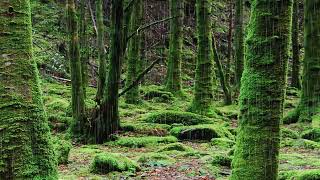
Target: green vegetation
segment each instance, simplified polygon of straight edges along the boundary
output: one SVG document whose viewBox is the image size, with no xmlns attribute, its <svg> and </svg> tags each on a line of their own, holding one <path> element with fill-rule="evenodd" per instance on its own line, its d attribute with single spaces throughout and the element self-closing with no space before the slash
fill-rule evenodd
<svg viewBox="0 0 320 180">
<path fill-rule="evenodd" d="M 177 139 L 176 138 L 171 136 L 165 137 L 148 136 L 146 137 L 123 137 L 113 143 L 111 141 L 111 144 L 114 144 L 120 146 L 127 147 L 138 148 L 145 147 L 149 145 L 155 145 L 161 143 L 172 143 L 177 141 Z"/>
<path fill-rule="evenodd" d="M 72 144 L 68 141 L 61 139 L 59 139 L 55 138 L 53 144 L 54 142 L 54 148 L 55 152 L 58 162 L 58 164 L 66 164 L 68 163 L 69 153 L 72 147 Z"/>
<path fill-rule="evenodd" d="M 320 170 L 301 170 L 299 171 L 292 171 L 281 173 L 280 172 L 279 179 L 280 180 L 313 180 L 320 179 Z"/>
</svg>

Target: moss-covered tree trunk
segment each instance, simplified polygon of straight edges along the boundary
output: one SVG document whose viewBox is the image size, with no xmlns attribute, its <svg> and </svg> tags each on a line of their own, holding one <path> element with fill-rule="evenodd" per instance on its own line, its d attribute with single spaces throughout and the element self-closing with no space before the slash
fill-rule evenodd
<svg viewBox="0 0 320 180">
<path fill-rule="evenodd" d="M 178 93 L 181 92 L 181 59 L 183 44 L 183 30 L 184 8 L 184 1 L 182 0 L 170 0 L 170 11 L 171 17 L 176 17 L 170 20 L 170 32 L 169 57 L 167 73 L 166 78 L 166 89 L 174 93 Z"/>
<path fill-rule="evenodd" d="M 139 67 L 141 63 L 140 49 L 142 37 L 140 33 L 131 38 L 128 43 L 128 53 L 126 83 L 126 87 L 130 86 L 137 78 L 138 75 L 140 71 Z M 143 1 L 141 0 L 135 0 L 133 7 L 129 28 L 129 32 L 134 32 L 140 27 L 142 22 L 143 22 L 143 16 L 142 12 L 143 6 Z M 140 99 L 139 96 L 139 86 L 134 86 L 131 90 L 126 93 L 125 98 L 127 103 L 131 103 L 134 104 L 138 103 Z"/>
<path fill-rule="evenodd" d="M 118 96 L 120 80 L 121 70 L 121 63 L 123 55 L 124 42 L 123 23 L 123 0 L 112 0 L 111 17 L 111 30 L 110 34 L 111 36 L 110 61 L 108 75 L 104 95 L 103 101 L 100 108 L 98 117 L 95 122 L 94 128 L 95 138 L 96 143 L 102 143 L 110 139 L 110 135 L 111 135 L 119 130 L 120 123 L 119 120 L 119 112 L 118 108 L 119 104 L 119 100 Z"/>
<path fill-rule="evenodd" d="M 300 58 L 299 37 L 299 1 L 301 0 L 293 0 L 294 2 L 293 8 L 292 25 L 292 63 L 291 86 L 296 88 L 299 89 L 301 88 L 300 75 Z"/>
<path fill-rule="evenodd" d="M 213 63 L 211 36 L 211 22 L 210 18 L 212 1 L 210 0 L 197 0 L 196 2 L 197 36 L 198 40 L 196 69 L 195 82 L 194 98 L 191 106 L 190 111 L 202 114 L 206 114 L 209 110 L 210 106 L 212 105 L 213 95 L 213 78 L 214 74 Z"/>
<path fill-rule="evenodd" d="M 0 3 L 0 67 L 0 179 L 12 180 L 17 179 L 57 179 L 56 162 L 51 141 L 49 128 L 43 105 L 38 73 L 35 61 L 33 60 L 31 19 L 30 0 L 1 0 Z"/>
<path fill-rule="evenodd" d="M 85 110 L 84 95 L 83 91 L 82 78 L 81 68 L 80 53 L 79 43 L 78 26 L 75 5 L 74 0 L 67 0 L 67 12 L 69 40 L 69 53 L 68 57 L 69 57 L 71 76 L 72 86 L 72 97 L 71 101 L 72 107 L 72 115 L 74 120 L 74 124 L 72 128 L 75 135 L 84 135 L 86 131 Z"/>
<path fill-rule="evenodd" d="M 241 84 L 241 78 L 243 70 L 244 58 L 244 37 L 243 18 L 243 14 L 244 6 L 243 8 L 244 3 L 243 0 L 236 0 L 235 7 L 236 7 L 235 22 L 235 79 L 238 92 Z"/>
<path fill-rule="evenodd" d="M 81 65 L 82 81 L 84 98 L 86 98 L 86 87 L 87 89 L 89 79 L 88 78 L 88 62 L 89 60 L 87 43 L 88 39 L 87 38 L 86 25 L 87 21 L 86 14 L 86 0 L 81 0 L 80 3 L 80 15 L 79 19 L 80 23 L 79 24 L 80 42 L 80 51 Z"/>
<path fill-rule="evenodd" d="M 240 99 L 240 113 L 235 156 L 232 163 L 232 180 L 241 180 L 245 179 L 256 180 L 276 180 L 278 173 L 278 160 L 280 136 L 280 121 L 282 117 L 286 83 L 286 75 L 291 28 L 292 0 L 253 0 L 251 5 L 252 9 L 247 38 L 246 61 L 241 82 Z"/>
<path fill-rule="evenodd" d="M 228 32 L 227 39 L 228 43 L 227 48 L 227 58 L 225 72 L 226 86 L 230 88 L 231 78 L 232 69 L 231 71 L 231 65 L 233 53 L 233 45 L 232 47 L 233 41 L 233 14 L 234 0 L 229 0 L 228 5 L 229 12 L 228 21 Z"/>
<path fill-rule="evenodd" d="M 98 88 L 96 98 L 98 104 L 100 104 L 102 99 L 103 99 L 104 89 L 105 91 L 106 77 L 107 71 L 106 58 L 105 47 L 104 49 L 105 28 L 103 20 L 103 1 L 101 0 L 97 0 L 96 3 L 96 9 L 97 29 L 97 39 L 98 55 L 99 67 L 98 84 Z"/>
</svg>

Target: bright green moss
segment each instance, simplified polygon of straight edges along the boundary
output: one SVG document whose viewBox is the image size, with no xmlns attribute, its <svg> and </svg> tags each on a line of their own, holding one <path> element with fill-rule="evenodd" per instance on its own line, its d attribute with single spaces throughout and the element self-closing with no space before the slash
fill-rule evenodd
<svg viewBox="0 0 320 180">
<path fill-rule="evenodd" d="M 161 143 L 172 143 L 177 142 L 177 140 L 176 138 L 172 136 L 162 137 L 151 136 L 148 136 L 144 137 L 123 137 L 113 143 L 110 144 L 112 144 L 125 147 L 138 148 L 145 147 L 149 145 L 155 145 Z"/>
<path fill-rule="evenodd" d="M 172 127 L 170 125 L 164 124 L 146 123 L 121 123 L 121 128 L 123 131 L 134 132 L 139 134 L 154 135 L 154 136 L 158 135 L 164 136 L 168 134 L 168 130 Z"/>
<path fill-rule="evenodd" d="M 51 136 L 43 106 L 37 67 L 33 57 L 30 0 L 21 1 L 15 0 L 0 0 L 0 20 L 1 24 L 0 29 L 0 105 L 0 155 L 0 177 L 3 179 L 57 179 L 57 172 L 56 167 L 57 165 L 51 140 Z"/>
<path fill-rule="evenodd" d="M 175 161 L 176 160 L 172 158 L 167 155 L 158 153 L 149 153 L 145 154 L 140 157 L 139 156 L 138 162 L 142 164 L 141 165 L 149 167 L 164 167 L 170 165 L 172 165 Z"/>
<path fill-rule="evenodd" d="M 168 111 L 160 111 L 152 113 L 151 114 L 141 119 L 143 120 L 143 121 L 151 123 L 168 124 L 168 125 L 177 124 L 190 125 L 205 124 L 212 123 L 215 121 L 212 119 L 208 118 L 205 116 L 203 116 L 188 112 Z"/>
<path fill-rule="evenodd" d="M 281 131 L 281 138 L 286 138 L 297 139 L 299 138 L 299 134 L 297 132 L 287 128 L 282 128 Z"/>
<path fill-rule="evenodd" d="M 72 146 L 71 142 L 64 140 L 56 138 L 53 140 L 55 153 L 58 161 L 58 164 L 66 164 L 68 163 L 69 153 L 72 147 Z"/>
<path fill-rule="evenodd" d="M 173 144 L 169 144 L 158 150 L 158 152 L 171 151 L 185 151 L 183 152 L 189 151 L 193 151 L 193 148 L 187 146 L 181 143 L 171 143 Z"/>
<path fill-rule="evenodd" d="M 135 162 L 124 156 L 118 154 L 108 153 L 100 153 L 95 156 L 91 166 L 91 172 L 99 174 L 106 174 L 113 171 L 123 172 L 124 171 L 128 171 L 135 172 L 135 171 L 140 169 L 139 165 Z"/>
<path fill-rule="evenodd" d="M 224 166 L 231 167 L 231 163 L 232 159 L 228 156 L 224 155 L 215 155 L 212 160 L 212 164 L 215 165 Z"/>
<path fill-rule="evenodd" d="M 304 132 L 303 132 L 301 136 L 302 138 L 315 141 L 320 142 L 320 130 L 319 128 L 316 128 L 308 130 Z"/>
<path fill-rule="evenodd" d="M 279 180 L 315 180 L 320 179 L 320 170 L 316 169 L 312 169 L 314 170 L 303 170 L 291 171 L 283 172 L 279 174 Z"/>
<path fill-rule="evenodd" d="M 227 138 L 214 138 L 211 140 L 211 144 L 218 147 L 223 148 L 230 148 L 234 146 L 235 144 L 235 142 L 234 141 Z"/>
</svg>

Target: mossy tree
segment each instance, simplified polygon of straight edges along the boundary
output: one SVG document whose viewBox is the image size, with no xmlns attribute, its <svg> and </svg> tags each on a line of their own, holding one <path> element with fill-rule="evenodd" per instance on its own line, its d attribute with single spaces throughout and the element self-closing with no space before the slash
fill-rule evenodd
<svg viewBox="0 0 320 180">
<path fill-rule="evenodd" d="M 195 77 L 195 87 L 194 98 L 191 106 L 190 111 L 202 114 L 206 114 L 209 110 L 210 106 L 212 105 L 213 95 L 213 78 L 214 74 L 213 65 L 212 42 L 211 30 L 212 24 L 210 19 L 212 0 L 197 0 L 196 2 L 197 36 L 198 40 L 197 53 L 196 74 Z"/>
<path fill-rule="evenodd" d="M 183 44 L 183 30 L 184 8 L 184 0 L 171 0 L 169 1 L 170 5 L 170 11 L 171 17 L 175 17 L 170 20 L 170 32 L 169 57 L 167 73 L 166 78 L 166 87 L 170 92 L 177 93 L 181 92 L 181 59 Z"/>
<path fill-rule="evenodd" d="M 1 24 L 0 29 L 0 126 L 0 179 L 57 179 L 57 164 L 51 141 L 51 137 L 43 104 L 37 67 L 33 57 L 32 41 L 31 12 L 29 0 L 0 0 L 0 20 Z"/>
<path fill-rule="evenodd" d="M 71 101 L 72 107 L 72 115 L 74 120 L 74 124 L 72 128 L 76 136 L 85 135 L 86 131 L 86 126 L 87 128 L 85 117 L 85 106 L 83 89 L 82 80 L 81 66 L 80 55 L 79 41 L 78 28 L 75 5 L 74 0 L 67 0 L 67 7 L 66 5 L 67 11 L 68 28 L 69 42 L 69 51 L 68 56 L 70 64 L 71 75 L 72 89 L 72 97 Z"/>
<path fill-rule="evenodd" d="M 240 111 L 239 122 L 235 155 L 233 162 L 232 174 L 231 179 L 234 180 L 246 179 L 255 180 L 276 180 L 278 175 L 278 160 L 280 136 L 280 123 L 283 113 L 283 106 L 285 94 L 287 65 L 291 28 L 292 0 L 253 0 L 251 6 L 251 15 L 246 42 L 246 61 L 243 74 L 241 81 L 240 100 Z"/>
<path fill-rule="evenodd" d="M 104 92 L 105 88 L 106 80 L 107 69 L 105 47 L 105 29 L 103 17 L 103 2 L 102 0 L 98 0 L 94 3 L 96 3 L 96 9 L 97 29 L 97 39 L 98 55 L 99 67 L 98 84 L 98 88 L 96 98 L 97 103 L 100 104 L 103 97 Z"/>
<path fill-rule="evenodd" d="M 141 44 L 142 38 L 141 33 L 138 33 L 129 40 L 128 45 L 127 67 L 126 83 L 126 87 L 130 86 L 137 78 L 137 77 L 141 70 L 139 67 L 141 63 Z M 135 32 L 142 25 L 143 19 L 143 0 L 136 0 L 133 5 L 131 15 L 131 19 L 129 25 L 129 32 Z M 140 99 L 139 96 L 139 85 L 135 86 L 126 93 L 125 98 L 127 103 L 131 103 L 134 104 L 138 103 Z"/>
<path fill-rule="evenodd" d="M 305 0 L 304 3 L 304 41 L 304 48 L 305 50 L 303 66 L 302 92 L 300 102 L 297 108 L 292 112 L 285 118 L 284 123 L 291 123 L 299 121 L 303 122 L 311 122 L 313 116 L 319 113 L 320 97 L 320 49 L 319 51 L 320 43 L 320 0 Z"/>
<path fill-rule="evenodd" d="M 124 39 L 123 20 L 124 22 L 123 13 L 123 0 L 112 0 L 111 15 L 111 30 L 110 35 L 111 39 L 110 54 L 110 58 L 109 69 L 104 92 L 104 97 L 99 110 L 96 118 L 94 122 L 94 135 L 96 143 L 102 143 L 110 139 L 110 135 L 111 135 L 119 130 L 120 123 L 119 120 L 119 96 L 118 98 L 120 80 L 121 70 L 121 62 L 123 57 Z"/>
<path fill-rule="evenodd" d="M 244 9 L 244 1 L 242 0 L 236 0 L 235 7 L 236 7 L 235 20 L 235 75 L 236 85 L 239 90 L 241 83 L 241 78 L 243 70 L 244 60 L 244 30 L 243 25 L 244 15 L 243 17 Z"/>
</svg>

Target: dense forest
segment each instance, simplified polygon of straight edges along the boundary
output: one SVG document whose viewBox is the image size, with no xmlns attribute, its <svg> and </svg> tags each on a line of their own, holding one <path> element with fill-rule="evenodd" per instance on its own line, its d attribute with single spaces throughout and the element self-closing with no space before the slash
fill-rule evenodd
<svg viewBox="0 0 320 180">
<path fill-rule="evenodd" d="M 52 180 L 95 179 L 200 180 L 320 180 L 320 0 L 0 0 L 0 180 Z"/>
</svg>

